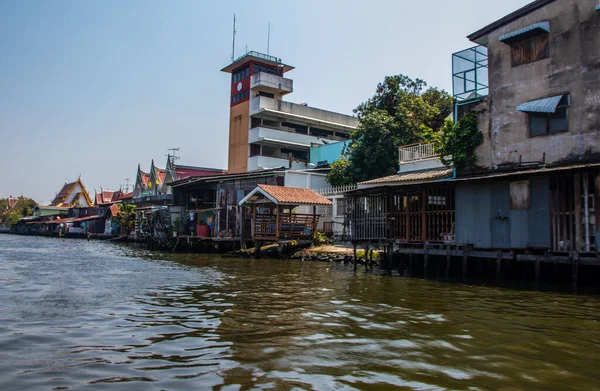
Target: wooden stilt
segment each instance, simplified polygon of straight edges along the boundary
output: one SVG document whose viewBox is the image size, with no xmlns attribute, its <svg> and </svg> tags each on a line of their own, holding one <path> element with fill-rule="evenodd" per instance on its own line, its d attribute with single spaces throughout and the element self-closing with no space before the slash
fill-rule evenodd
<svg viewBox="0 0 600 391">
<path fill-rule="evenodd" d="M 357 247 L 356 243 L 353 243 L 353 253 L 354 269 L 355 273 L 357 270 Z"/>
<path fill-rule="evenodd" d="M 255 244 L 255 249 L 254 256 L 255 254 L 255 259 L 260 259 L 260 241 L 256 241 Z"/>
<path fill-rule="evenodd" d="M 536 257 L 535 264 L 535 272 L 534 270 L 535 276 L 535 289 L 538 290 L 539 290 L 539 286 L 540 270 L 540 257 Z"/>
<path fill-rule="evenodd" d="M 428 277 L 429 259 L 428 248 L 426 243 L 424 246 L 424 257 L 423 255 L 424 261 L 424 275 L 426 279 Z"/>
<path fill-rule="evenodd" d="M 498 251 L 496 261 L 496 281 L 500 281 L 501 280 L 502 268 L 502 251 Z"/>
<path fill-rule="evenodd" d="M 578 292 L 578 284 L 579 254 L 578 252 L 574 252 L 573 254 L 572 252 L 572 273 L 573 291 L 576 295 Z"/>
<path fill-rule="evenodd" d="M 409 271 L 413 272 L 412 271 L 413 265 L 413 255 L 411 252 L 409 255 Z"/>
<path fill-rule="evenodd" d="M 446 279 L 449 279 L 451 264 L 450 246 L 447 246 L 446 249 L 446 266 L 445 273 Z"/>
<path fill-rule="evenodd" d="M 467 268 L 468 254 L 466 250 L 465 250 L 463 254 L 462 265 L 462 278 L 463 282 L 465 282 L 467 278 Z"/>
<path fill-rule="evenodd" d="M 365 271 L 369 270 L 368 269 L 368 260 L 369 250 L 369 246 L 368 244 L 365 248 L 364 261 Z"/>
</svg>

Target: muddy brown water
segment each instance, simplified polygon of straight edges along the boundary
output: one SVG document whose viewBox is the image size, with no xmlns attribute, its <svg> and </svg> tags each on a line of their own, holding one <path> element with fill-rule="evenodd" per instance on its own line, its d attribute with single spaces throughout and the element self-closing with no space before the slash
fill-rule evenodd
<svg viewBox="0 0 600 391">
<path fill-rule="evenodd" d="M 359 272 L 342 265 L 295 261 L 231 259 L 199 255 L 179 255 L 152 253 L 126 246 L 104 242 L 0 235 L 0 390 L 247 390 L 251 389 L 380 390 L 396 389 L 417 390 L 587 390 L 600 389 L 600 297 L 474 286 Z"/>
</svg>

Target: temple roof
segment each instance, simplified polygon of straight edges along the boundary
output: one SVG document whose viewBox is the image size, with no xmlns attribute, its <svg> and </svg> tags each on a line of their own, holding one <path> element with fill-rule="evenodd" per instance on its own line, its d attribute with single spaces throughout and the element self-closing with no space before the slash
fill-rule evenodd
<svg viewBox="0 0 600 391">
<path fill-rule="evenodd" d="M 66 206 L 62 204 L 64 204 L 66 200 L 76 187 L 77 184 L 79 184 L 81 188 L 81 192 L 84 196 L 89 206 L 93 205 L 92 201 L 80 178 L 78 180 L 74 182 L 66 183 L 55 197 L 51 203 L 52 206 Z"/>
</svg>

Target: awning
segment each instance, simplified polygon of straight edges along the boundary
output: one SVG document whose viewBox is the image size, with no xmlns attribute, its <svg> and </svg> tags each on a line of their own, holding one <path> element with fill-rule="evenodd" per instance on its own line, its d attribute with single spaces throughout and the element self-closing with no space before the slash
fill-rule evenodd
<svg viewBox="0 0 600 391">
<path fill-rule="evenodd" d="M 563 99 L 564 95 L 559 95 L 551 97 L 527 102 L 521 104 L 516 107 L 516 110 L 527 113 L 531 112 L 538 113 L 555 113 L 558 106 L 562 99 Z"/>
<path fill-rule="evenodd" d="M 500 36 L 498 41 L 508 44 L 518 40 L 542 33 L 550 33 L 550 24 L 547 20 L 543 22 L 539 22 L 527 27 L 505 34 Z"/>
</svg>

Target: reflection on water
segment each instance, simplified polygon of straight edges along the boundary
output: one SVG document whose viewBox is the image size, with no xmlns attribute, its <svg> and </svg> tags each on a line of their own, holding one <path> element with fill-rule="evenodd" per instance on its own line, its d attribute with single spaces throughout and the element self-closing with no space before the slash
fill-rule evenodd
<svg viewBox="0 0 600 391">
<path fill-rule="evenodd" d="M 380 390 L 393 388 L 422 390 L 441 389 L 495 390 L 504 389 L 600 389 L 600 298 L 469 286 L 360 273 L 355 275 L 349 268 L 328 264 L 265 260 L 220 259 L 196 255 L 159 255 L 108 243 L 9 236 L 0 237 L 0 390 L 105 389 L 141 390 L 256 389 Z"/>
</svg>

